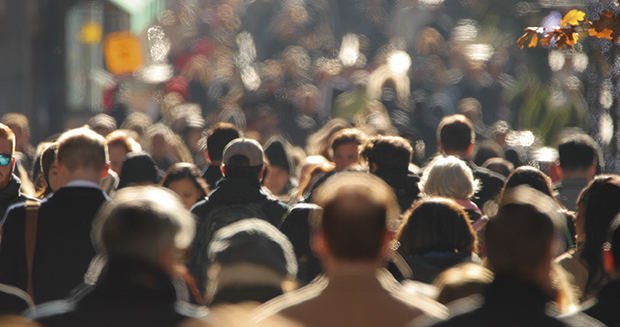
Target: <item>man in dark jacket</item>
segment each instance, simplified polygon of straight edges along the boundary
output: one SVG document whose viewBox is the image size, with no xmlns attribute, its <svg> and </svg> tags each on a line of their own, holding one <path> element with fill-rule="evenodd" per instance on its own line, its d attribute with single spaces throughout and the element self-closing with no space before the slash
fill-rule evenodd
<svg viewBox="0 0 620 327">
<path fill-rule="evenodd" d="M 16 143 L 15 135 L 9 127 L 0 123 L 0 217 L 4 217 L 7 210 L 10 206 L 16 203 L 22 202 L 28 199 L 36 200 L 33 198 L 20 193 L 21 182 L 18 177 L 13 174 L 15 167 L 15 141 Z M 0 227 L 4 222 L 0 221 Z"/>
<path fill-rule="evenodd" d="M 264 172 L 264 153 L 260 144 L 254 140 L 239 138 L 230 142 L 224 150 L 222 170 L 224 177 L 217 183 L 217 187 L 210 193 L 207 199 L 196 204 L 191 210 L 198 218 L 197 232 L 189 256 L 187 266 L 194 277 L 200 290 L 204 294 L 206 282 L 205 275 L 208 263 L 207 250 L 212 237 L 218 229 L 241 219 L 252 218 L 264 219 L 273 225 L 279 227 L 285 214 L 288 210 L 288 206 L 274 198 L 263 190 L 261 183 Z"/>
<path fill-rule="evenodd" d="M 115 194 L 113 200 L 106 203 L 94 221 L 92 229 L 93 240 L 101 254 L 108 260 L 94 287 L 87 289 L 68 299 L 49 302 L 38 306 L 26 314 L 46 327 L 111 326 L 154 326 L 171 327 L 176 326 L 185 319 L 199 317 L 205 314 L 204 310 L 183 301 L 176 294 L 174 283 L 175 266 L 179 263 L 178 253 L 189 246 L 195 229 L 193 217 L 186 211 L 176 195 L 169 190 L 148 186 L 124 188 Z"/>
<path fill-rule="evenodd" d="M 461 114 L 457 114 L 444 117 L 440 123 L 437 130 L 437 136 L 439 148 L 439 152 L 445 155 L 453 155 L 464 160 L 472 170 L 475 179 L 480 180 L 480 187 L 471 200 L 480 208 L 484 210 L 484 206 L 488 201 L 493 200 L 498 196 L 505 181 L 504 177 L 487 169 L 475 165 L 470 159 L 475 139 L 475 134 L 470 120 Z"/>
<path fill-rule="evenodd" d="M 368 163 L 368 167 L 371 173 L 375 174 L 391 186 L 394 192 L 397 197 L 401 213 L 409 209 L 414 201 L 419 197 L 419 190 L 418 186 L 419 178 L 416 174 L 410 173 L 408 169 L 412 156 L 413 150 L 408 141 L 401 137 L 393 136 L 377 136 L 372 138 L 363 145 L 359 155 Z"/>
<path fill-rule="evenodd" d="M 41 203 L 35 224 L 26 224 L 26 211 L 31 209 L 22 204 L 14 207 L 6 214 L 0 249 L 0 282 L 15 286 L 32 293 L 35 303 L 67 297 L 72 289 L 81 282 L 95 251 L 90 240 L 90 231 L 93 218 L 101 205 L 107 200 L 107 196 L 98 186 L 101 179 L 106 173 L 109 166 L 105 142 L 102 136 L 85 127 L 64 132 L 58 140 L 57 161 L 58 173 L 65 186 L 56 191 L 52 196 Z M 34 232 L 34 248 L 31 270 L 27 264 L 25 235 L 27 229 Z"/>
<path fill-rule="evenodd" d="M 558 147 L 560 171 L 562 180 L 556 186 L 558 193 L 558 199 L 564 207 L 570 210 L 576 211 L 577 207 L 577 199 L 579 195 L 597 173 L 597 166 L 601 166 L 600 148 L 592 138 L 585 134 L 571 135 L 561 140 Z"/>
</svg>

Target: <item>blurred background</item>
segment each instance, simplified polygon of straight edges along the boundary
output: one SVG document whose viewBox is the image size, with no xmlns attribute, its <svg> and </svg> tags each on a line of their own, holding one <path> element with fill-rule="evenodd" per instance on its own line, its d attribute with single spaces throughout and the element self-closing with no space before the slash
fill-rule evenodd
<svg viewBox="0 0 620 327">
<path fill-rule="evenodd" d="M 275 135 L 282 135 L 295 146 L 306 147 L 307 138 L 333 117 L 371 126 L 375 132 L 398 133 L 410 139 L 415 146 L 417 160 L 422 161 L 436 151 L 435 128 L 442 116 L 462 112 L 474 121 L 479 138 L 491 138 L 517 146 L 553 146 L 562 133 L 583 129 L 603 145 L 608 171 L 618 171 L 618 92 L 620 64 L 618 46 L 607 40 L 582 38 L 574 49 L 537 48 L 520 50 L 516 42 L 526 26 L 557 26 L 568 9 L 582 9 L 590 17 L 605 8 L 617 10 L 616 1 L 558 0 L 219 0 L 0 0 L 0 113 L 22 112 L 30 119 L 32 140 L 38 142 L 69 127 L 79 126 L 99 112 L 109 113 L 120 127 L 128 115 L 137 111 L 182 131 L 187 126 L 199 131 L 218 121 L 230 121 L 263 142 Z"/>
</svg>

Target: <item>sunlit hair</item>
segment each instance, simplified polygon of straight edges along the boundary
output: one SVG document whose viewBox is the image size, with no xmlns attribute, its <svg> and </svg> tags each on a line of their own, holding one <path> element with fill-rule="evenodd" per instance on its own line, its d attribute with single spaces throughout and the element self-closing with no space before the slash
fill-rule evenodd
<svg viewBox="0 0 620 327">
<path fill-rule="evenodd" d="M 597 290 L 605 280 L 601 250 L 602 246 L 607 239 L 609 226 L 616 215 L 620 213 L 620 175 L 602 175 L 594 178 L 582 191 L 577 200 L 578 214 L 578 221 L 583 220 L 585 236 L 585 241 L 582 246 L 581 257 L 587 264 L 589 268 L 588 278 L 584 294 L 587 294 Z"/>
<path fill-rule="evenodd" d="M 7 140 L 11 142 L 11 152 L 10 154 L 12 157 L 15 151 L 15 135 L 11 129 L 6 125 L 0 123 L 0 139 L 3 139 Z"/>
<path fill-rule="evenodd" d="M 108 147 L 115 146 L 122 146 L 126 152 L 138 152 L 142 151 L 142 146 L 130 135 L 135 132 L 128 130 L 115 130 L 106 136 L 106 142 Z"/>
<path fill-rule="evenodd" d="M 454 156 L 438 156 L 426 167 L 419 183 L 420 190 L 427 196 L 438 196 L 447 197 L 455 199 L 469 199 L 475 192 L 478 188 L 478 181 L 474 179 L 473 173 L 464 161 Z"/>
<path fill-rule="evenodd" d="M 485 228 L 485 238 L 487 250 L 487 258 L 489 267 L 496 273 L 506 274 L 522 278 L 532 278 L 543 264 L 551 264 L 552 256 L 557 246 L 558 238 L 563 226 L 559 207 L 554 200 L 542 193 L 525 185 L 521 185 L 507 190 L 501 198 L 497 215 L 488 222 Z"/>
<path fill-rule="evenodd" d="M 11 129 L 15 128 L 20 130 L 18 131 L 25 134 L 30 134 L 30 128 L 28 119 L 25 114 L 18 113 L 12 112 L 14 113 L 8 113 L 2 116 L 1 120 L 3 124 L 8 125 Z"/>
<path fill-rule="evenodd" d="M 379 170 L 385 170 L 395 172 L 406 172 L 412 157 L 413 150 L 409 142 L 404 138 L 397 136 L 375 136 L 368 140 L 361 148 L 360 155 L 369 165 L 376 164 Z"/>
<path fill-rule="evenodd" d="M 476 246 L 476 236 L 465 211 L 453 200 L 442 198 L 429 198 L 418 201 L 409 211 L 405 213 L 403 221 L 396 235 L 396 239 L 399 243 L 399 252 L 404 256 L 425 254 L 429 252 L 439 252 L 470 253 L 474 251 Z"/>
<path fill-rule="evenodd" d="M 329 141 L 334 134 L 339 131 L 343 129 L 349 128 L 351 126 L 346 121 L 342 119 L 337 118 L 329 121 L 323 125 L 323 127 L 308 137 L 307 142 L 306 153 L 309 155 L 321 155 L 325 157 L 325 158 L 329 158 Z"/>
<path fill-rule="evenodd" d="M 339 146 L 347 144 L 355 144 L 359 146 L 364 143 L 366 139 L 366 135 L 360 130 L 355 128 L 349 128 L 338 131 L 330 138 L 329 145 L 329 157 L 333 159 L 335 151 Z"/>
<path fill-rule="evenodd" d="M 522 166 L 515 169 L 507 178 L 500 194 L 503 194 L 507 189 L 522 185 L 526 185 L 556 200 L 553 191 L 552 183 L 550 178 L 537 168 L 530 166 Z"/>
<path fill-rule="evenodd" d="M 354 172 L 341 172 L 328 179 L 322 186 L 317 189 L 314 198 L 317 204 L 323 208 L 313 220 L 313 226 L 324 233 L 327 244 L 332 254 L 339 259 L 352 260 L 378 260 L 386 231 L 396 231 L 400 211 L 393 191 L 387 184 L 377 177 L 370 174 Z"/>
<path fill-rule="evenodd" d="M 148 186 L 123 188 L 115 193 L 110 201 L 105 204 L 94 219 L 91 235 L 95 247 L 103 254 L 109 257 L 129 257 L 138 258 L 156 263 L 163 249 L 186 249 L 190 244 L 195 234 L 195 224 L 193 216 L 187 211 L 176 194 L 170 190 L 158 187 Z"/>
<path fill-rule="evenodd" d="M 62 134 L 58 140 L 57 160 L 71 171 L 74 171 L 79 168 L 94 169 L 99 171 L 104 169 L 108 161 L 108 153 L 104 138 L 100 135 L 88 128 L 83 127 L 70 130 Z"/>
<path fill-rule="evenodd" d="M 437 301 L 443 304 L 447 304 L 453 301 L 476 294 L 482 294 L 487 287 L 493 280 L 493 274 L 490 270 L 479 264 L 471 263 L 465 263 L 450 268 L 439 274 L 432 284 L 438 289 Z"/>
<path fill-rule="evenodd" d="M 161 182 L 161 186 L 168 188 L 171 183 L 177 181 L 181 180 L 186 179 L 190 180 L 194 186 L 201 194 L 199 198 L 200 199 L 204 198 L 208 194 L 209 190 L 206 182 L 203 178 L 199 168 L 195 164 L 182 162 L 183 163 L 176 163 L 169 167 L 164 177 Z"/>
</svg>

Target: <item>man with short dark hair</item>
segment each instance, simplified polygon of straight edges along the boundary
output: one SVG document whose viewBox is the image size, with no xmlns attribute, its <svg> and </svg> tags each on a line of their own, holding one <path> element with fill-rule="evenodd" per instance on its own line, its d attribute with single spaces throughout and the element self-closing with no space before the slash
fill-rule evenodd
<svg viewBox="0 0 620 327">
<path fill-rule="evenodd" d="M 585 134 L 576 134 L 562 139 L 558 147 L 560 170 L 562 181 L 555 186 L 559 194 L 558 198 L 565 207 L 570 210 L 576 210 L 576 205 L 577 197 L 597 172 L 596 168 L 599 163 L 600 149 L 594 140 L 589 136 Z"/>
<path fill-rule="evenodd" d="M 215 125 L 206 137 L 206 150 L 205 154 L 209 163 L 203 175 L 204 178 L 211 189 L 215 188 L 217 182 L 222 178 L 221 167 L 223 150 L 229 142 L 241 136 L 240 131 L 232 124 L 224 122 L 220 122 Z"/>
<path fill-rule="evenodd" d="M 377 136 L 372 138 L 361 147 L 360 156 L 367 162 L 369 171 L 379 177 L 391 186 L 397 197 L 401 212 L 408 210 L 411 206 L 414 200 L 418 198 L 420 192 L 418 187 L 419 177 L 408 170 L 413 151 L 412 147 L 406 139 L 396 136 Z"/>
<path fill-rule="evenodd" d="M 0 282 L 16 286 L 29 292 L 37 303 L 66 297 L 73 288 L 81 283 L 95 251 L 90 240 L 91 223 L 100 206 L 108 199 L 106 195 L 99 187 L 99 182 L 106 174 L 109 167 L 107 151 L 104 138 L 88 128 L 78 128 L 63 133 L 58 140 L 57 160 L 58 174 L 64 186 L 56 191 L 53 195 L 42 202 L 32 217 L 29 212 L 32 208 L 23 204 L 14 207 L 6 214 L 0 248 Z M 27 252 L 33 255 L 27 259 Z"/>
<path fill-rule="evenodd" d="M 335 133 L 329 140 L 329 157 L 336 167 L 331 171 L 326 173 L 318 177 L 314 183 L 308 188 L 304 194 L 304 202 L 312 202 L 315 190 L 319 187 L 329 178 L 335 174 L 346 170 L 360 163 L 359 147 L 366 142 L 366 135 L 360 130 L 356 128 L 346 128 Z"/>
<path fill-rule="evenodd" d="M 493 200 L 498 196 L 505 181 L 504 177 L 485 168 L 479 167 L 473 163 L 470 159 L 475 141 L 475 134 L 470 120 L 463 115 L 459 114 L 443 117 L 437 129 L 437 135 L 439 150 L 440 153 L 447 156 L 452 155 L 460 158 L 464 160 L 472 170 L 475 179 L 480 180 L 480 187 L 473 196 L 472 200 L 479 207 L 484 210 L 484 206 L 488 201 Z"/>
<path fill-rule="evenodd" d="M 223 152 L 221 169 L 224 177 L 217 183 L 217 187 L 210 193 L 207 199 L 197 203 L 191 210 L 198 218 L 197 233 L 191 248 L 188 259 L 188 267 L 203 295 L 206 283 L 205 276 L 208 264 L 207 250 L 212 237 L 218 229 L 242 219 L 257 218 L 265 220 L 278 228 L 289 207 L 263 190 L 261 183 L 264 174 L 265 166 L 264 153 L 262 147 L 257 141 L 243 138 L 239 138 L 229 142 Z"/>
<path fill-rule="evenodd" d="M 175 267 L 180 261 L 179 253 L 188 247 L 193 237 L 195 225 L 193 217 L 187 212 L 176 194 L 166 189 L 149 186 L 124 188 L 115 193 L 113 200 L 104 205 L 92 224 L 92 238 L 102 257 L 106 259 L 105 266 L 95 285 L 65 300 L 54 301 L 43 304 L 28 312 L 29 316 L 46 327 L 117 326 L 152 326 L 173 327 L 188 318 L 204 316 L 204 309 L 200 309 L 180 299 L 177 295 L 174 283 Z"/>
<path fill-rule="evenodd" d="M 304 326 L 404 326 L 413 319 L 423 314 L 439 317 L 445 315 L 444 307 L 431 299 L 405 292 L 398 282 L 382 267 L 391 250 L 391 243 L 398 224 L 399 209 L 391 188 L 379 178 L 369 174 L 344 172 L 329 179 L 316 193 L 317 203 L 323 208 L 317 217 L 312 235 L 313 249 L 322 262 L 326 275 L 317 279 L 304 288 L 283 295 L 267 303 L 257 311 L 257 319 L 263 321 L 277 315 L 299 322 Z"/>
</svg>

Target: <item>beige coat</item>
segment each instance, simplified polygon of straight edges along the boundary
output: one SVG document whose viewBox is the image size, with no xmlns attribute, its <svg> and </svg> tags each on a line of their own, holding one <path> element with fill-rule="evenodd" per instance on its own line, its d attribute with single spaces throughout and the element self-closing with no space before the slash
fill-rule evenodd
<svg viewBox="0 0 620 327">
<path fill-rule="evenodd" d="M 309 327 L 350 326 L 362 327 L 367 326 L 380 326 L 384 327 L 397 326 L 404 326 L 423 314 L 443 319 L 447 314 L 445 307 L 432 299 L 407 291 L 384 269 L 376 271 L 364 268 L 330 275 L 329 279 L 324 276 L 319 278 L 304 288 L 283 295 L 259 307 L 256 318 L 262 322 L 268 321 L 269 317 L 280 315 Z"/>
</svg>

